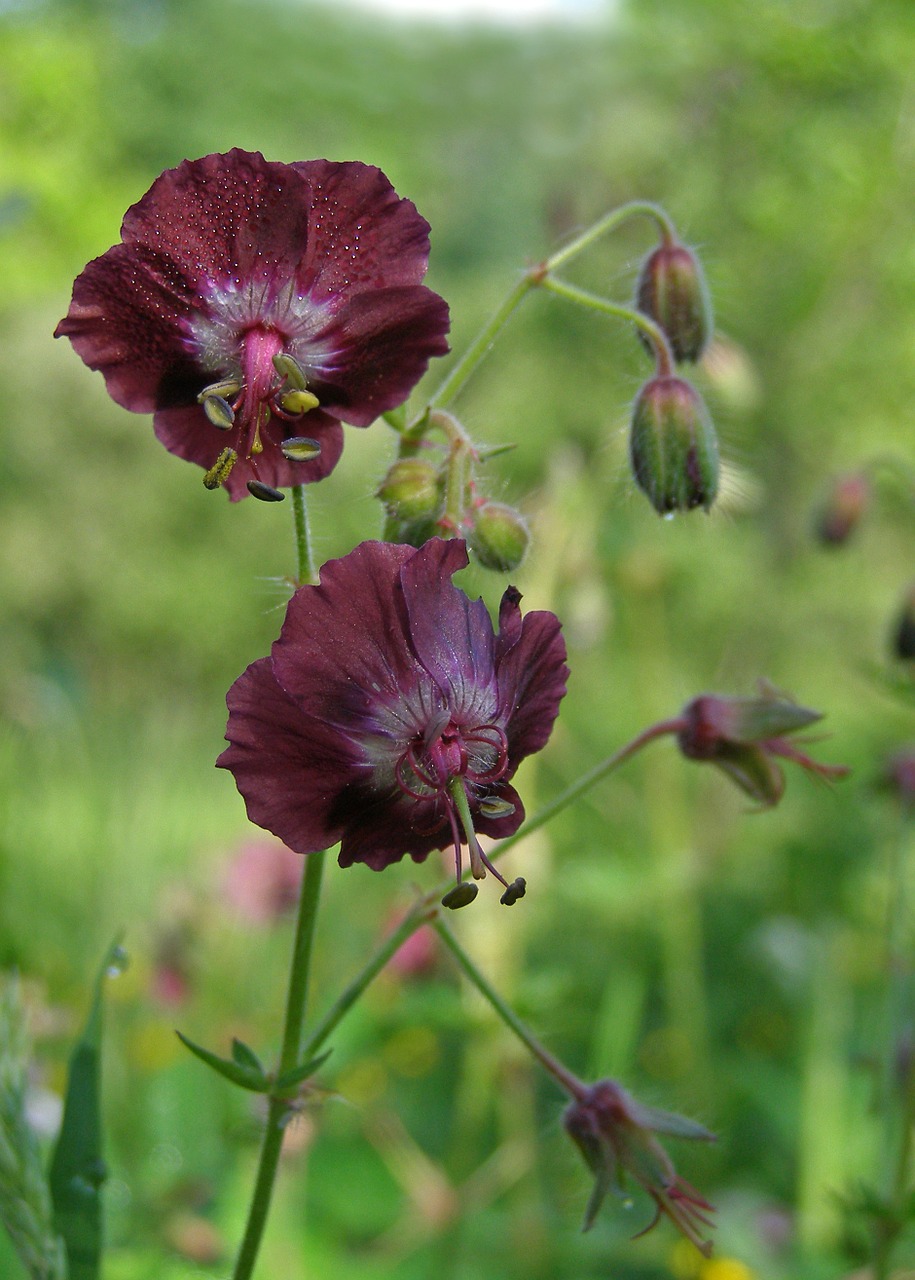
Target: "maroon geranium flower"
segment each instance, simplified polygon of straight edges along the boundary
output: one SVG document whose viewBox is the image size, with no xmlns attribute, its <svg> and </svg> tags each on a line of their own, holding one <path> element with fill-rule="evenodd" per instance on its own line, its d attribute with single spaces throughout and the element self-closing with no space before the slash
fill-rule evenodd
<svg viewBox="0 0 915 1280">
<path fill-rule="evenodd" d="M 497 634 L 483 601 L 472 601 L 448 580 L 468 562 L 463 541 L 433 539 L 420 548 L 367 541 L 322 569 L 319 586 L 303 585 L 289 602 L 285 623 L 269 657 L 254 662 L 229 690 L 228 746 L 217 762 L 232 771 L 252 821 L 276 834 L 292 849 L 305 855 L 341 842 L 339 865 L 363 862 L 378 871 L 408 854 L 419 863 L 433 850 L 454 846 L 458 884 L 445 899 L 448 906 L 462 905 L 477 893 L 474 884 L 461 884 L 461 843 L 467 843 L 474 878 L 483 878 L 487 867 L 502 880 L 479 846 L 477 833 L 504 838 L 523 822 L 524 808 L 510 781 L 520 761 L 546 744 L 566 686 L 565 648 L 557 618 L 548 611 L 521 616 L 518 591 L 510 586 L 502 598 Z M 510 904 L 523 894 L 524 881 L 516 881 L 502 897 Z"/>
<path fill-rule="evenodd" d="M 111 397 L 130 411 L 154 414 L 155 433 L 169 451 L 206 468 L 206 487 L 225 486 L 231 497 L 279 497 L 278 488 L 321 479 L 333 469 L 342 451 L 342 421 L 362 427 L 404 401 L 433 356 L 447 352 L 448 308 L 441 298 L 421 284 L 429 253 L 429 227 L 410 201 L 399 198 L 380 169 L 357 162 L 267 162 L 260 154 L 235 150 L 184 163 L 162 174 L 123 220 L 122 242 L 88 265 L 75 282 L 70 309 L 54 336 L 68 336 L 88 367 L 102 371 Z"/>
</svg>

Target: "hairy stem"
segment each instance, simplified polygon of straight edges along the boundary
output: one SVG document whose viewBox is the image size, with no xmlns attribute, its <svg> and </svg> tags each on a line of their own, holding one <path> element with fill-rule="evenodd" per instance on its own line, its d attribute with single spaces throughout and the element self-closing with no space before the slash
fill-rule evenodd
<svg viewBox="0 0 915 1280">
<path fill-rule="evenodd" d="M 311 553 L 309 528 L 304 485 L 297 485 L 292 487 L 292 501 L 294 517 L 297 560 L 297 585 L 315 584 L 318 580 Z"/>
</svg>

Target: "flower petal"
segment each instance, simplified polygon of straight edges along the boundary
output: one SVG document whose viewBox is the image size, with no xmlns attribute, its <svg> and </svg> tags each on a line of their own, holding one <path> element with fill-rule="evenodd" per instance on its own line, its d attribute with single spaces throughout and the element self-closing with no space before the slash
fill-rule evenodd
<svg viewBox="0 0 915 1280">
<path fill-rule="evenodd" d="M 324 408 L 356 426 L 368 426 L 380 414 L 402 403 L 427 369 L 430 358 L 448 353 L 449 308 L 442 298 L 424 286 L 388 288 L 360 294 L 343 305 L 325 328 L 315 335 L 314 344 L 317 349 L 325 348 L 333 354 L 315 359 L 311 366 L 314 390 Z"/>
<path fill-rule="evenodd" d="M 303 715 L 301 709 L 283 691 L 276 678 L 269 657 L 252 663 L 233 685 L 227 697 L 229 715 L 226 736 L 230 744 L 217 759 L 217 766 L 231 770 L 251 821 L 275 834 L 296 852 L 306 854 L 328 847 L 341 838 L 342 828 L 331 821 L 331 810 L 342 785 L 360 774 L 347 738 L 322 728 L 321 722 Z"/>
<path fill-rule="evenodd" d="M 469 563 L 464 541 L 435 539 L 428 540 L 403 567 L 400 577 L 408 619 L 410 643 L 419 662 L 435 681 L 456 718 L 481 724 L 493 721 L 497 702 L 494 665 L 494 633 L 490 615 L 482 600 L 472 601 L 449 580 L 453 574 Z"/>
<path fill-rule="evenodd" d="M 549 738 L 566 686 L 569 671 L 566 665 L 566 648 L 558 619 L 551 612 L 537 611 L 527 614 L 519 624 L 518 593 L 510 588 L 505 594 L 500 612 L 500 633 L 496 646 L 496 667 L 500 704 L 500 716 L 506 727 L 509 755 L 515 765 L 523 758 L 541 749 Z"/>
</svg>

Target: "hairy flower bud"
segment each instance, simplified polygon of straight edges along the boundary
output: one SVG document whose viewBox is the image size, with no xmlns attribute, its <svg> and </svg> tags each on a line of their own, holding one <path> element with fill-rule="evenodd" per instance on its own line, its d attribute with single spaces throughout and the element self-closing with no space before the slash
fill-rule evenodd
<svg viewBox="0 0 915 1280">
<path fill-rule="evenodd" d="M 677 361 L 697 361 L 714 331 L 711 303 L 702 268 L 695 254 L 683 244 L 665 242 L 648 255 L 642 264 L 637 281 L 635 303 L 637 309 L 655 321 L 665 332 Z M 650 343 L 639 330 L 640 339 L 650 348 Z"/>
<path fill-rule="evenodd" d="M 487 501 L 476 511 L 473 528 L 469 536 L 469 545 L 479 563 L 486 568 L 501 572 L 513 572 L 522 563 L 530 542 L 530 533 L 526 522 L 519 512 L 506 504 Z"/>
<path fill-rule="evenodd" d="M 379 486 L 377 494 L 393 518 L 406 521 L 433 520 L 440 512 L 443 498 L 441 480 L 438 470 L 428 461 L 418 458 L 402 458 L 393 464 Z"/>
<path fill-rule="evenodd" d="M 839 546 L 845 543 L 852 534 L 866 513 L 872 496 L 870 479 L 865 472 L 858 471 L 842 475 L 835 481 L 824 505 L 816 518 L 816 533 L 819 541 L 826 545 Z"/>
<path fill-rule="evenodd" d="M 673 376 L 656 376 L 641 388 L 633 409 L 630 439 L 630 458 L 635 480 L 660 515 L 702 506 L 709 511 L 718 491 L 719 457 L 716 433 L 704 401 L 688 382 Z"/>
</svg>

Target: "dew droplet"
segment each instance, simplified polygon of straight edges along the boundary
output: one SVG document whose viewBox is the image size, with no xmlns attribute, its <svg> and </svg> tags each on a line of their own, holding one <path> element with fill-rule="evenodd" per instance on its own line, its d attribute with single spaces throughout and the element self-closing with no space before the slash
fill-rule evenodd
<svg viewBox="0 0 915 1280">
<path fill-rule="evenodd" d="M 118 945 L 113 947 L 109 956 L 106 968 L 106 975 L 110 978 L 115 978 L 122 975 L 129 965 L 129 956 L 126 950 L 122 946 Z"/>
</svg>

